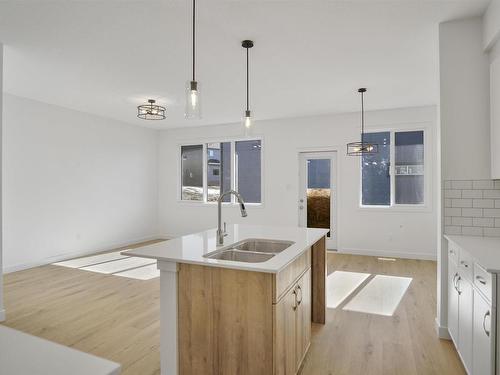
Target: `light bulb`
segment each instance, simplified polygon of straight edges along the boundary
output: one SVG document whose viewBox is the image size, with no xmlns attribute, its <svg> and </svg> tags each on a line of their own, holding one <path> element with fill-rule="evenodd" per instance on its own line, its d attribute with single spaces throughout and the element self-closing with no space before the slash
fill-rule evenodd
<svg viewBox="0 0 500 375">
<path fill-rule="evenodd" d="M 200 94 L 200 90 L 198 81 L 188 81 L 186 85 L 186 96 L 185 119 L 200 119 L 201 117 Z"/>
<path fill-rule="evenodd" d="M 245 114 L 243 118 L 243 124 L 245 132 L 246 135 L 250 135 L 250 131 L 252 127 L 253 123 L 253 119 L 252 118 L 251 113 L 248 109 L 246 112 L 245 110 Z"/>
<path fill-rule="evenodd" d="M 252 124 L 252 118 L 250 117 L 245 117 L 244 124 L 246 128 L 250 128 Z"/>
</svg>

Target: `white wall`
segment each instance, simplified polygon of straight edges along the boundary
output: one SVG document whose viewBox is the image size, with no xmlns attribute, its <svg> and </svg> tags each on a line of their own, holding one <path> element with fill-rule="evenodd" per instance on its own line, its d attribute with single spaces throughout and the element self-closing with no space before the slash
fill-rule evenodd
<svg viewBox="0 0 500 375">
<path fill-rule="evenodd" d="M 395 211 L 380 209 L 359 209 L 359 157 L 346 157 L 346 143 L 359 139 L 359 113 L 348 114 L 274 120 L 257 122 L 255 133 L 264 137 L 264 208 L 248 207 L 248 218 L 240 218 L 238 208 L 224 208 L 224 221 L 294 226 L 298 224 L 297 202 L 298 198 L 298 154 L 300 150 L 321 148 L 338 149 L 338 246 L 341 251 L 422 258 L 436 258 L 436 189 L 432 189 L 430 207 L 424 211 Z M 217 214 L 215 206 L 177 202 L 178 177 L 178 145 L 185 142 L 223 139 L 227 137 L 242 137 L 241 124 L 233 124 L 198 128 L 188 128 L 162 131 L 160 141 L 160 233 L 173 236 L 215 227 Z M 380 111 L 367 113 L 367 125 L 373 129 L 382 129 L 394 127 L 409 128 L 427 125 L 432 159 L 435 159 L 436 107 Z M 436 178 L 433 163 L 429 159 L 426 166 L 431 172 L 433 182 Z"/>
<path fill-rule="evenodd" d="M 487 55 L 483 52 L 482 43 L 482 23 L 481 18 L 472 18 L 464 20 L 442 23 L 440 27 L 440 90 L 442 157 L 443 168 L 442 173 L 442 180 L 475 179 L 490 179 L 490 127 L 489 104 L 489 64 Z"/>
<path fill-rule="evenodd" d="M 3 102 L 3 46 L 0 42 L 0 170 L 1 172 L 2 167 L 3 149 L 1 141 L 2 137 L 2 124 Z M 2 222 L 3 218 L 0 213 L 0 322 L 5 319 L 5 311 L 3 301 L 3 269 L 2 265 L 3 261 L 3 252 L 2 229 Z M 2 183 L 2 176 L 0 171 L 0 197 L 1 197 Z M 0 212 L 3 204 L 2 199 L 0 199 Z"/>
<path fill-rule="evenodd" d="M 500 35 L 500 0 L 491 0 L 487 10 L 484 15 L 483 20 L 483 47 L 486 49 L 490 49 L 492 46 L 498 39 Z"/>
<path fill-rule="evenodd" d="M 481 17 L 441 23 L 439 31 L 440 87 L 440 124 L 441 180 L 469 180 L 490 179 L 490 122 L 489 69 L 488 57 L 483 51 L 483 25 Z M 447 243 L 442 234 L 442 216 L 440 213 L 440 231 L 437 237 L 438 257 L 438 292 L 437 323 L 441 337 L 447 337 L 447 278 L 448 266 Z"/>
<path fill-rule="evenodd" d="M 4 216 L 4 269 L 10 271 L 71 256 L 150 238 L 157 235 L 157 200 L 158 196 L 157 171 L 158 133 L 155 131 L 6 94 L 4 98 L 4 172 L 3 212 Z"/>
</svg>

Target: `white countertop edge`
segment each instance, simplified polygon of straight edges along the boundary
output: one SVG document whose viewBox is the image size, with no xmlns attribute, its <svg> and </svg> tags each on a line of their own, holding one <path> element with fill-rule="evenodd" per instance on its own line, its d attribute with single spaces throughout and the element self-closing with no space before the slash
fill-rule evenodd
<svg viewBox="0 0 500 375">
<path fill-rule="evenodd" d="M 500 237 L 483 237 L 475 236 L 449 235 L 445 234 L 444 237 L 451 242 L 467 251 L 478 264 L 489 273 L 500 274 Z M 495 258 L 494 260 L 487 258 Z"/>
<path fill-rule="evenodd" d="M 206 258 L 200 255 L 197 259 L 183 258 L 176 256 L 171 256 L 160 254 L 158 250 L 156 254 L 152 254 L 153 250 L 148 252 L 148 248 L 159 247 L 161 243 L 146 246 L 122 251 L 121 254 L 128 256 L 132 256 L 155 259 L 159 262 L 164 262 L 181 263 L 248 271 L 270 273 L 278 273 L 301 255 L 311 246 L 327 234 L 330 230 L 317 228 L 308 228 L 308 242 L 303 244 L 303 248 L 297 249 L 298 243 L 293 244 L 290 248 L 283 251 L 267 261 L 260 263 L 255 263 L 228 261 Z M 236 225 L 232 225 L 231 229 L 237 226 L 250 231 L 253 228 L 265 228 L 271 231 L 273 227 L 278 231 L 289 231 L 297 229 L 297 232 L 305 230 L 307 228 L 274 226 Z M 205 236 L 209 233 L 213 233 L 215 229 L 207 230 L 172 239 L 164 242 L 178 241 L 185 237 L 198 236 Z M 229 246 L 234 243 L 251 238 L 262 238 L 258 234 L 246 236 L 236 241 L 232 242 L 231 237 L 227 238 L 224 247 Z M 274 239 L 288 240 L 279 235 Z M 207 252 L 215 251 L 217 249 L 211 249 Z"/>
</svg>

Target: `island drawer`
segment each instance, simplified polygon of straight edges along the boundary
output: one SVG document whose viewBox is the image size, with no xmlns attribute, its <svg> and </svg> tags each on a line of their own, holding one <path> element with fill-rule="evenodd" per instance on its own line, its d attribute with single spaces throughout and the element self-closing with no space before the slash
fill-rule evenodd
<svg viewBox="0 0 500 375">
<path fill-rule="evenodd" d="M 273 296 L 273 303 L 277 303 L 286 293 L 287 291 L 305 271 L 311 267 L 311 248 L 309 248 L 301 255 L 288 265 L 288 266 L 278 273 L 274 275 Z"/>
<path fill-rule="evenodd" d="M 456 265 L 458 265 L 459 252 L 459 248 L 453 244 L 454 243 L 449 242 L 448 249 L 449 261 Z"/>
<path fill-rule="evenodd" d="M 468 252 L 461 250 L 459 256 L 459 260 L 458 267 L 460 272 L 463 277 L 472 282 L 473 281 L 474 267 L 474 261 L 470 254 Z"/>
<path fill-rule="evenodd" d="M 475 263 L 474 266 L 474 284 L 484 295 L 490 302 L 492 298 L 492 279 L 491 274 L 482 268 L 479 264 Z"/>
</svg>

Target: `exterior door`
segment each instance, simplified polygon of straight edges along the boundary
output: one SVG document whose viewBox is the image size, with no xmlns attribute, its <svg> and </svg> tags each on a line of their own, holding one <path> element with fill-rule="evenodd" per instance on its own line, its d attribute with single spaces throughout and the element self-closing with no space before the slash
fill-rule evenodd
<svg viewBox="0 0 500 375">
<path fill-rule="evenodd" d="M 336 208 L 337 193 L 336 172 L 336 152 L 305 152 L 299 154 L 299 192 L 298 203 L 299 225 L 303 227 L 314 228 L 322 228 L 331 230 L 327 236 L 326 247 L 331 250 L 337 249 L 337 231 Z"/>
</svg>

